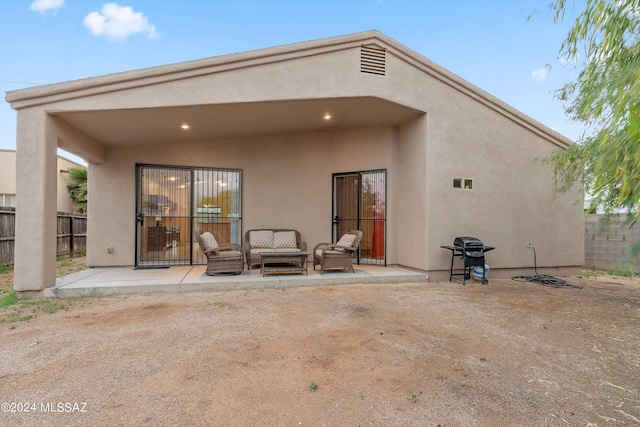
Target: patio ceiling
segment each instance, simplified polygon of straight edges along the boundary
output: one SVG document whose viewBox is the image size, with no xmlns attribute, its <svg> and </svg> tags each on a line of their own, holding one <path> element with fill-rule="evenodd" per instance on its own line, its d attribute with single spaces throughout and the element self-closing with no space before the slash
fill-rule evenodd
<svg viewBox="0 0 640 427">
<path fill-rule="evenodd" d="M 287 133 L 339 128 L 379 126 L 396 126 L 407 122 L 425 113 L 424 112 L 376 97 L 337 98 L 198 105 L 132 109 L 50 112 L 106 146 L 130 145 L 205 140 L 222 137 Z M 182 128 L 185 123 L 190 128 L 186 130 Z M 324 118 L 327 114 L 331 115 L 330 119 Z"/>
</svg>

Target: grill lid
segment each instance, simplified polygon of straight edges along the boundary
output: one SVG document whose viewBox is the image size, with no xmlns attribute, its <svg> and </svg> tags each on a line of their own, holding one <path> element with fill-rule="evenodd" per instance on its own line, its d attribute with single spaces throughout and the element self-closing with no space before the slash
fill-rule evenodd
<svg viewBox="0 0 640 427">
<path fill-rule="evenodd" d="M 454 246 L 461 247 L 465 249 L 470 249 L 483 248 L 484 246 L 482 242 L 478 238 L 472 237 L 456 237 L 454 240 Z"/>
</svg>

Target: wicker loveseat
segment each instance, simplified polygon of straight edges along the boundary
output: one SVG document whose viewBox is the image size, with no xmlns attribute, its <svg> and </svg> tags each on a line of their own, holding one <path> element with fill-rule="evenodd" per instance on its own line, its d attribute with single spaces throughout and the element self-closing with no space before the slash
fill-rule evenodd
<svg viewBox="0 0 640 427">
<path fill-rule="evenodd" d="M 220 273 L 230 273 L 241 274 L 244 268 L 244 262 L 242 248 L 237 244 L 225 244 L 219 245 L 211 233 L 202 233 L 196 229 L 195 235 L 201 249 L 207 258 L 207 267 L 205 272 L 208 276 Z"/>
<path fill-rule="evenodd" d="M 244 249 L 244 253 L 248 270 L 261 263 L 260 252 L 304 252 L 308 249 L 306 242 L 301 241 L 301 235 L 297 230 L 285 229 L 256 229 L 245 232 Z M 270 262 L 277 262 L 273 257 Z"/>
<path fill-rule="evenodd" d="M 351 269 L 354 274 L 353 259 L 356 257 L 363 234 L 360 230 L 352 230 L 342 236 L 338 242 L 334 244 L 330 243 L 320 243 L 316 245 L 313 251 L 313 268 L 315 271 L 316 265 L 319 265 L 321 274 L 326 270 L 333 269 Z"/>
</svg>

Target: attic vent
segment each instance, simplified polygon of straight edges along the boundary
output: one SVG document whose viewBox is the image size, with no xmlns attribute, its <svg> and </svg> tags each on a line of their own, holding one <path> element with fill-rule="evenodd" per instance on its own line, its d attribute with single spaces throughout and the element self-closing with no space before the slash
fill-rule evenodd
<svg viewBox="0 0 640 427">
<path fill-rule="evenodd" d="M 386 69 L 386 51 L 377 47 L 365 46 L 361 46 L 361 72 L 366 73 L 380 75 L 384 76 Z"/>
</svg>

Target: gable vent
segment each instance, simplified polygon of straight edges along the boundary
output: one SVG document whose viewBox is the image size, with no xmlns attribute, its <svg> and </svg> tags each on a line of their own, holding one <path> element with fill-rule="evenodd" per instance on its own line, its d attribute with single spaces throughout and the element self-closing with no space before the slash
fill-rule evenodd
<svg viewBox="0 0 640 427">
<path fill-rule="evenodd" d="M 380 75 L 384 76 L 386 69 L 386 50 L 369 46 L 361 46 L 361 72 L 364 73 Z"/>
</svg>

